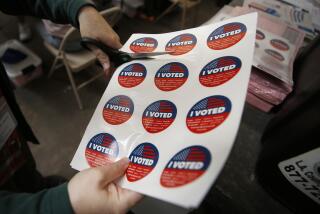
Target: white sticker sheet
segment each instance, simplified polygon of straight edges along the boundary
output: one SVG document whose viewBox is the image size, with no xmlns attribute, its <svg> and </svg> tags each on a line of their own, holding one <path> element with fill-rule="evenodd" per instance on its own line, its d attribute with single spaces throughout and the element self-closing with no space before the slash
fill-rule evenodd
<svg viewBox="0 0 320 214">
<path fill-rule="evenodd" d="M 252 13 L 223 21 L 218 23 L 180 31 L 162 34 L 133 34 L 121 50 L 129 52 L 147 52 L 170 51 L 170 54 L 159 56 L 151 60 L 137 60 L 126 63 L 118 67 L 113 76 L 97 107 L 71 163 L 72 168 L 81 170 L 115 161 L 128 156 L 130 163 L 125 175 L 118 183 L 122 187 L 187 208 L 198 207 L 222 169 L 231 150 L 238 130 L 243 110 L 252 63 L 256 31 L 257 13 Z"/>
<path fill-rule="evenodd" d="M 320 205 L 320 147 L 315 149 L 284 161 L 280 162 L 278 166 L 281 172 L 291 184 L 313 200 Z"/>
</svg>

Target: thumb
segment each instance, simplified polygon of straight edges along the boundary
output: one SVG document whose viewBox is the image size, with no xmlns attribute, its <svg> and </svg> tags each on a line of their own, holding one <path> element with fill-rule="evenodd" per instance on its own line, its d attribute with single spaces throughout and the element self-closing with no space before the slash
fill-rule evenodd
<svg viewBox="0 0 320 214">
<path fill-rule="evenodd" d="M 103 176 L 103 177 L 101 180 L 102 184 L 104 185 L 109 183 L 115 180 L 123 175 L 128 167 L 129 163 L 129 159 L 128 158 L 124 158 L 114 163 L 109 164 L 98 167 L 96 167 L 97 171 L 98 169 Z"/>
</svg>

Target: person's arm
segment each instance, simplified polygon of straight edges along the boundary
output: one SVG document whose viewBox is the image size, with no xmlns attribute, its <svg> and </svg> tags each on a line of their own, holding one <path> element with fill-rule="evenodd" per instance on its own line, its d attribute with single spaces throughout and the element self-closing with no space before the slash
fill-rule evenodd
<svg viewBox="0 0 320 214">
<path fill-rule="evenodd" d="M 33 16 L 45 19 L 49 19 L 54 22 L 64 24 L 68 23 L 74 25 L 72 26 L 78 27 L 78 13 L 82 7 L 89 6 L 94 7 L 94 4 L 89 0 L 0 0 L 0 10 L 8 14 L 14 15 Z"/>
<path fill-rule="evenodd" d="M 68 214 L 73 212 L 72 206 L 71 206 L 68 194 L 67 184 L 62 184 L 62 185 L 39 192 L 34 194 L 28 193 L 15 193 L 3 191 L 0 191 L 0 213 L 16 214 L 25 213 L 32 213 L 36 214 L 41 213 L 51 214 L 58 213 Z"/>
<path fill-rule="evenodd" d="M 126 158 L 114 163 L 94 168 L 91 168 L 78 173 L 72 178 L 68 184 L 63 184 L 57 187 L 48 189 L 34 194 L 20 193 L 16 193 L 0 191 L 0 213 L 13 214 L 27 213 L 38 214 L 70 214 L 68 213 L 84 214 L 88 213 L 95 214 L 100 214 L 104 213 L 113 214 L 120 214 L 125 213 L 140 200 L 142 196 L 140 194 L 121 188 L 113 182 L 124 174 L 128 166 L 129 160 Z"/>
<path fill-rule="evenodd" d="M 63 24 L 68 23 L 72 24 L 75 28 L 80 28 L 80 32 L 83 37 L 89 37 L 98 40 L 115 49 L 118 49 L 122 47 L 119 36 L 117 35 L 106 21 L 98 12 L 91 1 L 87 0 L 0 0 L 0 9 L 5 13 L 13 15 L 30 15 L 45 19 L 49 19 L 54 22 Z M 92 46 L 92 50 L 97 57 L 103 67 L 104 71 L 108 74 L 110 64 L 108 56 L 98 49 Z"/>
</svg>

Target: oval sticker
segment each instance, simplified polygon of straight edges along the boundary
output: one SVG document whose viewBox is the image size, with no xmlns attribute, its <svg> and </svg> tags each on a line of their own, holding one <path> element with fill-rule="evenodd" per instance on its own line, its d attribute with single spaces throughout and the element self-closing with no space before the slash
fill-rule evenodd
<svg viewBox="0 0 320 214">
<path fill-rule="evenodd" d="M 153 38 L 149 37 L 145 37 L 136 40 L 131 43 L 130 48 L 133 52 L 151 52 L 155 50 L 157 48 L 158 44 L 157 40 Z"/>
<path fill-rule="evenodd" d="M 95 135 L 89 142 L 86 147 L 85 154 L 86 159 L 89 165 L 92 167 L 103 165 L 107 163 L 114 162 L 118 155 L 119 151 L 118 144 L 116 140 L 111 134 L 105 133 L 101 133 L 96 135 Z"/>
<path fill-rule="evenodd" d="M 135 63 L 125 67 L 119 74 L 118 79 L 119 84 L 124 87 L 127 88 L 131 88 L 136 86 L 143 82 L 146 76 L 147 71 L 146 70 L 145 66 L 139 63 Z"/>
<path fill-rule="evenodd" d="M 202 85 L 208 87 L 214 87 L 222 84 L 228 81 L 234 77 L 239 71 L 241 68 L 242 63 L 240 59 L 236 57 L 230 56 L 226 56 L 214 60 L 207 64 L 201 71 L 199 76 L 199 80 Z"/>
<path fill-rule="evenodd" d="M 193 146 L 186 148 L 176 154 L 168 163 L 162 173 L 160 180 L 161 186 L 169 188 L 179 187 L 187 184 L 199 178 L 206 171 L 210 164 L 211 160 L 211 156 L 209 151 L 205 147 L 201 146 Z"/>
<path fill-rule="evenodd" d="M 186 123 L 189 130 L 194 133 L 199 134 L 207 132 L 212 130 L 217 127 L 222 123 L 223 123 L 228 116 L 231 110 L 231 101 L 227 97 L 219 95 L 211 96 L 203 99 L 194 105 L 189 111 L 186 119 Z"/>
<path fill-rule="evenodd" d="M 160 68 L 157 72 L 155 76 L 155 84 L 157 88 L 163 91 L 171 91 L 176 89 L 182 86 L 186 81 L 188 77 L 188 70 L 186 66 L 184 64 L 176 62 L 172 62 L 165 65 Z"/>
<path fill-rule="evenodd" d="M 177 112 L 176 106 L 171 102 L 167 100 L 161 100 L 153 103 L 148 106 L 145 110 L 142 117 L 142 123 L 146 131 L 150 133 L 157 133 L 162 131 L 169 127 L 173 122 L 176 116 Z"/>
<path fill-rule="evenodd" d="M 262 31 L 258 30 L 256 30 L 256 38 L 257 40 L 261 40 L 265 39 L 265 35 Z"/>
<path fill-rule="evenodd" d="M 142 143 L 133 150 L 129 157 L 130 163 L 127 169 L 126 174 L 127 180 L 130 182 L 134 182 L 143 178 L 147 176 L 155 167 L 158 161 L 159 155 L 159 153 L 157 149 L 153 144 L 149 143 Z"/>
<path fill-rule="evenodd" d="M 275 48 L 282 51 L 288 51 L 289 49 L 289 45 L 283 41 L 278 39 L 272 39 L 270 42 L 271 45 Z"/>
<path fill-rule="evenodd" d="M 220 50 L 228 48 L 236 44 L 237 43 L 245 36 L 247 29 L 245 25 L 241 23 L 237 22 L 233 22 L 233 23 L 226 24 L 218 28 L 211 33 L 207 40 L 207 43 L 208 47 L 214 50 Z"/>
<path fill-rule="evenodd" d="M 112 125 L 118 125 L 123 123 L 130 119 L 133 113 L 134 109 L 134 105 L 132 100 L 127 96 L 123 95 L 119 95 L 112 98 L 105 104 L 103 111 L 103 117 L 106 122 Z"/>
<path fill-rule="evenodd" d="M 190 51 L 196 46 L 197 40 L 195 36 L 191 34 L 187 33 L 189 34 L 182 34 L 175 37 L 168 42 L 165 49 L 167 51 L 172 53 L 169 54 L 174 55 L 181 55 L 186 53 Z"/>
<path fill-rule="evenodd" d="M 280 61 L 284 61 L 284 59 L 285 59 L 283 55 L 278 52 L 274 50 L 268 49 L 265 50 L 265 51 L 267 54 Z"/>
</svg>

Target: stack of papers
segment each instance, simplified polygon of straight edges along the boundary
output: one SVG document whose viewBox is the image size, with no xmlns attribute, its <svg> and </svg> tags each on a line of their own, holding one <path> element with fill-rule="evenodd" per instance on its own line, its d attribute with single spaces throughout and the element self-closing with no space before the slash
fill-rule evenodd
<svg viewBox="0 0 320 214">
<path fill-rule="evenodd" d="M 311 10 L 309 14 L 309 12 L 300 8 L 290 6 L 279 1 L 271 0 L 245 0 L 244 5 L 245 6 L 257 11 L 263 12 L 276 17 L 280 20 L 290 25 L 298 28 L 305 33 L 307 38 L 311 39 L 315 39 L 316 34 L 311 13 Z"/>
<path fill-rule="evenodd" d="M 267 112 L 271 110 L 274 106 L 280 104 L 292 90 L 293 86 L 293 62 L 303 42 L 304 33 L 298 29 L 278 20 L 277 18 L 266 14 L 262 12 L 258 12 L 258 22 L 256 35 L 255 50 L 253 65 L 253 70 L 250 78 L 247 101 L 248 102 L 261 110 Z M 252 9 L 245 7 L 236 7 L 224 6 L 218 13 L 218 14 L 204 24 L 213 23 L 222 20 L 226 20 L 231 17 L 240 15 L 252 12 Z"/>
<path fill-rule="evenodd" d="M 283 2 L 289 5 L 308 13 L 311 15 L 312 23 L 314 27 L 317 34 L 319 34 L 320 32 L 320 1 L 310 0 L 303 0 L 305 1 L 297 0 L 281 0 L 281 2 Z"/>
</svg>

